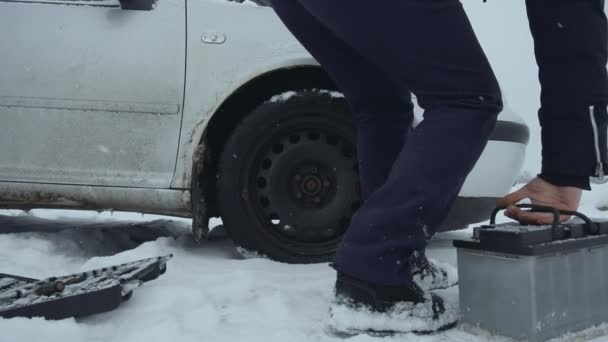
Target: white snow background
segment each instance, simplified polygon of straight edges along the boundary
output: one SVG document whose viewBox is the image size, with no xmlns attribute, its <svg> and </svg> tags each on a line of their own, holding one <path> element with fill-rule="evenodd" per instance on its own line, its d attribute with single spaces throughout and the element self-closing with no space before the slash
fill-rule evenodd
<svg viewBox="0 0 608 342">
<path fill-rule="evenodd" d="M 203 341 L 214 342 L 237 341 L 340 341 L 323 332 L 335 273 L 326 265 L 286 265 L 260 258 L 242 259 L 228 239 L 218 238 L 200 247 L 194 245 L 188 235 L 189 221 L 138 214 L 35 210 L 26 213 L 14 210 L 3 210 L 0 215 L 18 216 L 22 219 L 54 219 L 67 224 L 75 219 L 94 224 L 111 225 L 116 221 L 140 222 L 151 227 L 168 226 L 172 232 L 186 234 L 176 238 L 163 237 L 127 251 L 123 242 L 98 232 L 90 233 L 74 230 L 52 233 L 37 232 L 0 235 L 0 272 L 35 277 L 58 275 L 149 257 L 171 253 L 176 256 L 169 262 L 166 274 L 135 291 L 133 298 L 115 311 L 77 320 L 47 321 L 40 319 L 0 319 L 0 342 L 33 341 L 60 342 L 93 341 L 107 342 L 114 341 L 146 342 L 161 341 Z M 485 5 L 479 1 L 467 0 L 465 6 L 501 82 L 505 96 L 513 110 L 524 116 L 531 128 L 532 138 L 522 179 L 528 179 L 537 173 L 540 165 L 540 143 L 536 113 L 539 89 L 536 69 L 523 1 L 491 1 Z M 479 333 L 474 335 L 457 328 L 441 334 L 423 337 L 408 335 L 384 339 L 398 341 L 483 341 L 504 339 Z M 470 230 L 440 234 L 432 243 L 429 254 L 443 261 L 455 264 L 455 250 L 450 247 L 452 239 L 467 236 Z M 584 196 L 582 210 L 593 217 L 606 216 L 608 212 L 597 209 L 608 208 L 608 186 L 600 186 Z M 601 327 L 563 340 L 579 340 L 594 339 L 608 341 L 608 327 Z M 451 301 L 457 301 L 457 287 L 443 292 Z M 364 335 L 349 339 L 354 342 L 371 341 L 380 339 Z"/>
</svg>

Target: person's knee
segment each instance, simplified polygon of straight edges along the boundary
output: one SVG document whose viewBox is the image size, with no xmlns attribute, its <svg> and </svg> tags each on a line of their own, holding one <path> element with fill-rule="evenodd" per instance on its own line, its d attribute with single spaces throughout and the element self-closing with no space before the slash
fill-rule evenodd
<svg viewBox="0 0 608 342">
<path fill-rule="evenodd" d="M 384 127 L 404 128 L 413 126 L 414 116 L 413 111 L 387 111 L 383 112 L 375 111 L 371 112 L 368 111 L 364 112 L 356 112 L 356 121 L 359 126 L 376 127 L 381 133 Z"/>
<path fill-rule="evenodd" d="M 429 109 L 435 107 L 462 109 L 468 109 L 487 113 L 490 115 L 498 115 L 503 110 L 504 106 L 501 91 L 495 91 L 490 93 L 486 92 L 479 92 L 478 94 L 454 95 L 431 96 L 421 97 L 419 99 L 420 106 L 425 109 Z"/>
<path fill-rule="evenodd" d="M 475 109 L 498 115 L 503 110 L 504 106 L 502 96 L 500 92 L 492 95 L 484 95 L 474 96 L 469 98 L 465 98 L 461 99 L 458 105 L 467 108 Z"/>
<path fill-rule="evenodd" d="M 390 125 L 402 127 L 412 125 L 414 118 L 414 106 L 413 102 L 394 97 L 388 96 L 384 98 L 380 96 L 369 96 L 350 97 L 349 101 L 352 110 L 359 125 L 374 126 L 386 126 Z"/>
</svg>

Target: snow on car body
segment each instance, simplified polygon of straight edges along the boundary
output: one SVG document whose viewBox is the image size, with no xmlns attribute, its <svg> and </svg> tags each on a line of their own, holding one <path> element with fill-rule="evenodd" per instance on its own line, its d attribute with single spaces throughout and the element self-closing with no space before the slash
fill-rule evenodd
<svg viewBox="0 0 608 342">
<path fill-rule="evenodd" d="M 151 11 L 122 10 L 118 0 L 0 0 L 0 50 L 3 56 L 0 71 L 0 205 L 6 208 L 76 208 L 125 210 L 193 217 L 196 238 L 204 238 L 208 216 L 221 216 L 236 243 L 285 261 L 302 262 L 329 259 L 357 204 L 356 165 L 348 166 L 353 158 L 354 128 L 343 98 L 335 95 L 336 87 L 310 55 L 297 42 L 268 7 L 217 0 L 159 0 Z M 521 119 L 507 109 L 502 113 L 491 141 L 465 184 L 444 229 L 457 228 L 487 218 L 495 199 L 507 192 L 520 172 L 529 132 Z M 275 96 L 295 91 L 296 96 Z"/>
</svg>

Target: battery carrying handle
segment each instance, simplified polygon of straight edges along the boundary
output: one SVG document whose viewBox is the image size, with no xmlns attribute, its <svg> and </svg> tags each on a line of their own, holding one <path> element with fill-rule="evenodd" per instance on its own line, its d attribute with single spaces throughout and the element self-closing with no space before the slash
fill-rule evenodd
<svg viewBox="0 0 608 342">
<path fill-rule="evenodd" d="M 600 231 L 598 227 L 590 218 L 583 214 L 576 211 L 560 210 L 556 208 L 552 207 L 543 206 L 528 204 L 517 204 L 516 207 L 524 209 L 530 209 L 529 212 L 546 213 L 552 213 L 553 217 L 552 230 L 555 231 L 557 230 L 560 223 L 560 216 L 563 215 L 575 216 L 578 217 L 584 221 L 586 225 L 586 231 L 591 234 L 596 234 Z M 496 224 L 496 217 L 499 212 L 508 208 L 504 207 L 496 207 L 493 211 L 491 215 L 490 224 L 492 225 Z"/>
</svg>

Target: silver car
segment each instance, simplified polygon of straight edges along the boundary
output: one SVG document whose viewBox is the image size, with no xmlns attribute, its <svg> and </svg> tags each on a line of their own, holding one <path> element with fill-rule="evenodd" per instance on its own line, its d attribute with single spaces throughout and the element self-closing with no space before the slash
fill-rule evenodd
<svg viewBox="0 0 608 342">
<path fill-rule="evenodd" d="M 0 206 L 7 208 L 75 208 L 101 210 L 109 209 L 192 217 L 194 237 L 199 240 L 206 238 L 208 218 L 220 216 L 237 245 L 285 262 L 315 262 L 329 259 L 360 202 L 355 144 L 355 126 L 348 105 L 326 73 L 281 24 L 271 9 L 256 4 L 209 0 L 0 0 Z M 521 170 L 529 130 L 520 118 L 506 109 L 479 163 L 470 175 L 443 229 L 456 229 L 487 218 L 496 198 L 506 194 Z"/>
</svg>

